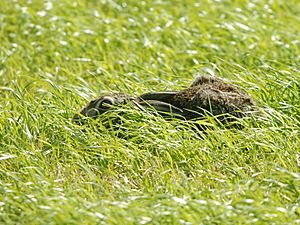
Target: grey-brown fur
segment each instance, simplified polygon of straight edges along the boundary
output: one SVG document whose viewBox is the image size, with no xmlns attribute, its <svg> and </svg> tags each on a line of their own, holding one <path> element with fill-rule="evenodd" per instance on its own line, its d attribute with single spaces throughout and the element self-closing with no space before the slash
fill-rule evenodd
<svg viewBox="0 0 300 225">
<path fill-rule="evenodd" d="M 110 93 L 112 94 L 108 94 L 101 96 L 90 102 L 83 108 L 81 109 L 79 113 L 75 114 L 76 115 L 72 118 L 76 121 L 80 120 L 82 116 L 94 118 L 98 117 L 101 114 L 111 109 L 110 105 L 111 106 L 123 105 L 130 101 L 131 101 L 135 98 L 131 96 L 131 95 L 123 93 Z"/>
<path fill-rule="evenodd" d="M 81 115 L 94 118 L 103 113 L 111 109 L 110 105 L 117 106 L 132 103 L 144 109 L 150 108 L 150 107 L 155 109 L 165 117 L 178 116 L 182 118 L 189 119 L 201 118 L 206 114 L 217 115 L 230 114 L 236 117 L 242 117 L 247 115 L 247 111 L 251 109 L 255 104 L 254 100 L 246 93 L 239 88 L 220 79 L 210 76 L 203 75 L 196 78 L 188 88 L 181 91 L 152 92 L 143 94 L 137 97 L 122 93 L 115 93 L 101 96 L 87 104 L 80 112 Z M 73 118 L 77 121 L 80 117 L 77 113 Z"/>
<path fill-rule="evenodd" d="M 203 75 L 196 78 L 188 88 L 182 91 L 174 92 L 148 93 L 142 95 L 139 97 L 145 100 L 149 99 L 153 99 L 165 102 L 184 110 L 183 116 L 187 119 L 191 119 L 200 117 L 207 113 L 212 115 L 229 114 L 239 117 L 245 116 L 245 112 L 251 109 L 255 104 L 254 100 L 246 93 L 236 86 L 225 82 L 221 79 L 210 76 Z"/>
</svg>

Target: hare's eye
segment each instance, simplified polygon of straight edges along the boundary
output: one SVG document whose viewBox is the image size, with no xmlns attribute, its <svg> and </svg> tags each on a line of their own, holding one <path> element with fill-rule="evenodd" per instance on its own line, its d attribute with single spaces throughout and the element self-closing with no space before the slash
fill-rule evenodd
<svg viewBox="0 0 300 225">
<path fill-rule="evenodd" d="M 95 106 L 97 108 L 106 108 L 108 104 L 109 105 L 113 105 L 114 103 L 114 99 L 110 97 L 104 97 L 103 99 L 99 100 Z"/>
</svg>

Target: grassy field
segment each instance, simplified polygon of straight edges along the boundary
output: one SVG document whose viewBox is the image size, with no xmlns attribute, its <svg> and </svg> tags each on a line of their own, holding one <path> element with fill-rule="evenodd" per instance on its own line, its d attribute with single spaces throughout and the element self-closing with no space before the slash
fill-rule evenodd
<svg viewBox="0 0 300 225">
<path fill-rule="evenodd" d="M 300 224 L 300 62 L 300 0 L 249 1 L 235 0 L 185 0 L 128 1 L 110 0 L 0 0 L 0 224 L 191 224 Z M 166 121 L 161 117 L 135 110 L 128 110 L 121 132 L 109 130 L 96 121 L 85 129 L 73 123 L 71 119 L 75 112 L 100 93 L 115 91 L 136 95 L 149 91 L 172 90 L 186 88 L 198 73 L 213 74 L 230 80 L 251 94 L 260 108 L 260 117 L 244 120 L 244 130 L 226 129 L 210 124 L 215 128 L 203 133 L 191 128 L 189 124 L 176 121 Z"/>
</svg>

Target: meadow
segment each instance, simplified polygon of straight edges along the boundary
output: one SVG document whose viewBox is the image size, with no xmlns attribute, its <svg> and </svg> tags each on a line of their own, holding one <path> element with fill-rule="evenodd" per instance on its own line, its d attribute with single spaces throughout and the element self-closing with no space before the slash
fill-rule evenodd
<svg viewBox="0 0 300 225">
<path fill-rule="evenodd" d="M 300 1 L 296 0 L 233 0 L 159 0 L 129 1 L 109 0 L 0 0 L 0 224 L 181 224 L 185 225 L 202 224 L 300 224 L 300 219 L 300 49 Z M 250 94 L 257 103 L 260 116 L 243 119 L 243 129 L 228 129 L 214 123 L 209 117 L 198 122 L 212 127 L 205 132 L 198 131 L 188 122 L 166 120 L 154 114 L 128 109 L 120 130 L 106 129 L 97 119 L 84 128 L 72 122 L 72 116 L 89 101 L 102 93 L 121 92 L 137 95 L 150 91 L 177 90 L 187 87 L 197 74 L 210 74 L 229 80 Z"/>
</svg>

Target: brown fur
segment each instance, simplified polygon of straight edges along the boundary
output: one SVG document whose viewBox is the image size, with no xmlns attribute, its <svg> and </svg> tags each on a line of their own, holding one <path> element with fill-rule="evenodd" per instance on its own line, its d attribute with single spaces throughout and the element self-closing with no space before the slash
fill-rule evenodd
<svg viewBox="0 0 300 225">
<path fill-rule="evenodd" d="M 250 107 L 255 105 L 254 101 L 248 94 L 244 92 L 239 88 L 231 84 L 229 84 L 220 79 L 213 77 L 201 76 L 196 78 L 189 88 L 186 89 L 177 93 L 174 97 L 170 99 L 169 103 L 179 108 L 189 109 L 199 113 L 209 112 L 213 115 L 218 115 L 228 113 L 239 117 L 243 116 L 243 111 L 249 110 Z M 199 116 L 190 114 L 186 116 L 189 118 L 194 118 Z"/>
<path fill-rule="evenodd" d="M 109 94 L 103 95 L 88 103 L 85 107 L 81 109 L 79 113 L 75 114 L 73 118 L 74 121 L 79 122 L 82 116 L 83 117 L 88 117 L 95 118 L 101 114 L 109 110 L 110 109 L 109 105 L 104 105 L 100 107 L 96 107 L 99 102 L 103 101 L 104 98 L 108 97 L 114 100 L 113 104 L 111 105 L 123 105 L 135 98 L 130 95 L 125 93 L 111 93 Z"/>
</svg>

